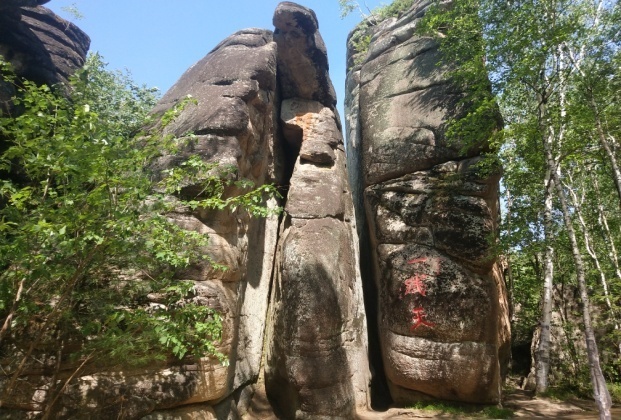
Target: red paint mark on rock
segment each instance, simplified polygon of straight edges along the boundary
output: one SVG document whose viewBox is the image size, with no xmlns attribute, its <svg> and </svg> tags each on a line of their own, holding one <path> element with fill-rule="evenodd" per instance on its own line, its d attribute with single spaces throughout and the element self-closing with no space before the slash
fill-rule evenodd
<svg viewBox="0 0 621 420">
<path fill-rule="evenodd" d="M 426 296 L 426 288 L 424 280 L 430 276 L 424 274 L 415 274 L 414 276 L 409 278 L 404 281 L 405 289 L 403 296 L 410 294 L 415 294 L 417 293 L 423 296 Z"/>
<path fill-rule="evenodd" d="M 440 274 L 441 268 L 441 263 L 440 259 L 433 257 L 435 258 L 431 258 L 430 265 L 435 265 L 435 271 L 434 273 L 436 276 Z M 408 264 L 414 264 L 427 262 L 430 259 L 426 257 L 422 257 L 418 258 L 415 258 L 407 261 Z"/>
<path fill-rule="evenodd" d="M 421 326 L 433 327 L 435 324 L 431 322 L 426 320 L 427 315 L 424 308 L 420 307 L 412 309 L 412 314 L 413 314 L 411 330 L 413 330 Z"/>
</svg>

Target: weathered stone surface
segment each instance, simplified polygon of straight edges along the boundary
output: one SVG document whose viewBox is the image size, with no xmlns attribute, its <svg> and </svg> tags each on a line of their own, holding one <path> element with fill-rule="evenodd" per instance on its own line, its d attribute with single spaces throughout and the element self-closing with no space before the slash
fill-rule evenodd
<svg viewBox="0 0 621 420">
<path fill-rule="evenodd" d="M 388 181 L 370 186 L 366 190 L 366 201 L 372 210 L 372 219 L 369 224 L 377 230 L 374 235 L 382 243 L 420 243 L 435 247 L 473 271 L 484 274 L 490 271 L 496 259 L 492 257 L 490 238 L 496 233 L 497 197 L 498 176 L 480 180 L 459 169 L 468 167 L 471 159 L 459 162 L 451 161 L 436 166 L 430 170 L 416 172 Z"/>
<path fill-rule="evenodd" d="M 0 9 L 7 9 L 21 7 L 35 7 L 49 2 L 51 0 L 3 0 L 0 4 Z"/>
<path fill-rule="evenodd" d="M 334 149 L 343 142 L 339 126 L 333 111 L 317 102 L 313 101 L 294 99 L 289 99 L 282 102 L 281 109 L 281 120 L 283 124 L 283 133 L 287 141 L 295 147 L 300 149 L 299 154 L 301 160 L 322 165 L 331 165 L 336 159 Z"/>
<path fill-rule="evenodd" d="M 280 144 L 275 136 L 276 110 L 276 47 L 269 30 L 249 29 L 235 33 L 217 46 L 204 58 L 188 70 L 164 96 L 154 111 L 159 114 L 190 95 L 198 101 L 197 105 L 190 105 L 183 109 L 174 123 L 164 129 L 165 133 L 177 136 L 193 135 L 192 140 L 174 156 L 162 156 L 153 169 L 160 170 L 174 167 L 191 155 L 196 154 L 206 162 L 219 164 L 219 170 L 226 171 L 228 178 L 250 179 L 258 185 L 279 180 Z M 205 251 L 215 262 L 228 266 L 226 271 L 215 270 L 208 264 L 194 266 L 179 274 L 182 278 L 193 280 L 198 286 L 214 288 L 224 294 L 217 300 L 204 302 L 211 307 L 221 305 L 223 301 L 231 304 L 223 312 L 224 324 L 223 353 L 228 355 L 230 365 L 224 368 L 219 380 L 200 376 L 193 393 L 189 398 L 179 399 L 177 405 L 221 400 L 246 383 L 256 381 L 259 375 L 267 311 L 269 288 L 277 238 L 278 218 L 252 219 L 242 210 L 218 211 L 181 209 L 170 216 L 181 226 L 210 236 L 210 246 Z M 198 187 L 188 184 L 182 192 L 186 194 L 199 193 Z M 278 203 L 273 201 L 268 204 L 274 208 Z M 239 193 L 233 188 L 228 194 Z"/>
<path fill-rule="evenodd" d="M 206 403 L 213 405 L 229 398 L 238 389 L 259 379 L 271 280 L 278 233 L 278 217 L 252 218 L 242 209 L 220 211 L 200 209 L 194 210 L 179 205 L 168 217 L 180 226 L 209 237 L 209 246 L 202 251 L 215 262 L 227 267 L 226 271 L 214 269 L 208 262 L 197 264 L 177 273 L 178 278 L 194 282 L 193 302 L 216 310 L 221 314 L 223 330 L 218 351 L 225 355 L 225 364 L 215 358 L 209 358 L 129 372 L 109 367 L 97 372 L 87 368 L 84 374 L 75 377 L 64 390 L 56 407 L 55 418 L 140 418 L 156 410 L 164 410 L 183 405 Z M 276 127 L 277 118 L 276 45 L 272 40 L 270 31 L 252 29 L 238 32 L 223 42 L 183 75 L 157 106 L 153 113 L 161 114 L 191 94 L 198 102 L 179 111 L 177 121 L 163 129 L 156 127 L 151 128 L 179 137 L 179 152 L 174 155 L 163 155 L 150 167 L 156 173 L 175 168 L 191 156 L 197 154 L 204 162 L 219 164 L 215 171 L 224 171 L 229 179 L 249 179 L 257 185 L 281 181 L 282 173 L 278 166 L 283 164 Z M 35 387 L 14 405 L 40 407 L 36 400 L 45 401 L 48 388 Z M 192 414 L 186 410 L 155 414 L 153 418 L 216 418 L 211 409 Z M 188 181 L 180 194 L 194 197 L 202 192 L 200 185 Z M 232 187 L 224 193 L 233 195 L 240 192 Z M 273 208 L 279 204 L 273 198 L 267 205 Z M 149 296 L 156 304 L 158 296 Z M 171 204 L 177 197 L 170 196 Z"/>
<path fill-rule="evenodd" d="M 278 45 L 279 52 L 278 56 L 279 80 L 283 99 L 295 98 L 313 100 L 317 101 L 326 107 L 334 108 L 336 103 L 336 95 L 328 73 L 328 62 L 327 51 L 323 40 L 318 30 L 318 24 L 316 16 L 312 10 L 291 2 L 281 2 L 276 9 L 273 20 L 275 28 L 274 39 Z"/>
<path fill-rule="evenodd" d="M 339 150 L 338 166 L 328 167 L 318 166 L 308 163 L 304 163 L 300 160 L 291 179 L 291 185 L 285 210 L 294 217 L 304 219 L 330 217 L 343 218 L 346 210 L 344 196 L 347 192 L 344 168 L 344 153 Z"/>
<path fill-rule="evenodd" d="M 243 134 L 249 129 L 250 117 L 247 104 L 251 102 L 263 111 L 270 110 L 268 106 L 274 99 L 276 63 L 276 44 L 271 41 L 271 31 L 251 29 L 238 32 L 230 37 L 188 70 L 181 78 L 163 97 L 154 112 L 159 113 L 173 106 L 189 94 L 198 101 L 199 106 L 188 106 L 180 116 L 163 131 L 167 134 L 178 136 L 184 136 L 190 133 L 232 136 Z"/>
<path fill-rule="evenodd" d="M 77 70 L 83 66 L 90 43 L 89 37 L 76 26 L 62 19 L 46 8 L 38 6 L 47 2 L 47 0 L 5 0 L 0 3 L 0 56 L 11 63 L 17 75 L 40 84 L 52 85 L 67 82 L 69 77 Z M 14 87 L 0 79 L 0 113 L 14 112 L 11 100 L 15 93 Z"/>
<path fill-rule="evenodd" d="M 71 75 L 78 69 L 82 67 L 90 44 L 89 37 L 75 25 L 60 18 L 47 8 L 38 5 L 47 1 L 3 1 L 0 7 L 0 54 L 12 64 L 15 71 L 20 76 L 40 84 L 49 84 L 66 83 Z"/>
<path fill-rule="evenodd" d="M 372 32 L 372 41 L 363 63 L 352 68 L 348 76 L 346 107 L 350 178 L 357 208 L 357 222 L 367 227 L 361 234 L 372 260 L 369 269 L 373 274 L 366 288 L 377 291 L 377 337 L 381 343 L 382 360 L 375 367 L 382 366 L 393 401 L 405 404 L 419 399 L 438 398 L 470 402 L 493 403 L 499 401 L 502 367 L 506 363 L 509 338 L 508 314 L 502 273 L 492 250 L 498 227 L 498 174 L 481 175 L 476 165 L 480 151 L 487 148 L 485 142 L 470 150 L 466 156 L 460 154 L 461 144 L 447 142 L 445 134 L 447 121 L 462 114 L 458 101 L 462 93 L 453 85 L 445 65 L 439 66 L 440 54 L 435 40 L 416 35 L 413 30 L 430 2 L 418 0 L 402 18 L 388 20 Z"/>
<path fill-rule="evenodd" d="M 209 406 L 198 406 L 190 405 L 192 406 L 183 407 L 169 410 L 157 411 L 143 417 L 142 420 L 217 420 L 218 418 L 213 408 Z"/>
<path fill-rule="evenodd" d="M 270 324 L 265 371 L 265 388 L 278 413 L 284 418 L 353 418 L 358 409 L 367 405 L 369 373 L 367 359 L 366 323 L 359 268 L 359 257 L 352 202 L 346 177 L 345 157 L 339 123 L 334 110 L 335 96 L 328 75 L 327 58 L 314 13 L 293 3 L 285 2 L 278 6 L 274 18 L 276 29 L 274 38 L 278 45 L 278 68 L 283 100 L 280 113 L 281 127 L 284 139 L 297 156 L 293 167 L 278 247 L 270 312 Z"/>
<path fill-rule="evenodd" d="M 289 215 L 280 236 L 276 268 L 277 274 L 271 309 L 272 325 L 267 357 L 266 376 L 266 388 L 269 396 L 277 402 L 277 406 L 286 418 L 313 418 L 320 416 L 335 418 L 352 418 L 357 407 L 366 406 L 368 375 L 366 357 L 366 329 L 359 270 L 357 242 L 352 214 L 353 210 L 345 173 L 345 157 L 342 148 L 342 137 L 336 126 L 334 113 L 319 103 L 295 100 L 283 102 L 281 119 L 287 141 L 294 143 L 302 140 L 302 151 L 306 143 L 323 145 L 334 153 L 334 161 L 327 164 L 302 159 L 301 151 L 293 170 L 285 211 Z"/>
<path fill-rule="evenodd" d="M 82 418 L 97 419 L 120 418 L 140 418 L 155 410 L 177 405 L 182 401 L 192 404 L 196 394 L 201 393 L 207 401 L 220 399 L 227 390 L 228 370 L 217 360 L 201 359 L 194 365 L 164 368 L 156 372 L 151 370 L 140 372 L 113 372 L 82 376 L 67 389 L 63 396 L 63 410 L 56 414 L 56 418 Z"/>
<path fill-rule="evenodd" d="M 347 335 L 357 332 L 350 326 L 345 329 L 351 311 L 352 299 L 342 292 L 353 290 L 354 259 L 350 248 L 351 239 L 345 225 L 331 217 L 305 221 L 296 221 L 282 234 L 278 265 L 279 276 L 275 285 L 273 339 L 268 357 L 267 392 L 282 399 L 289 395 L 289 401 L 282 401 L 281 408 L 287 418 L 299 418 L 305 415 L 320 415 L 353 418 L 355 406 L 354 395 L 345 347 L 355 337 Z"/>
</svg>

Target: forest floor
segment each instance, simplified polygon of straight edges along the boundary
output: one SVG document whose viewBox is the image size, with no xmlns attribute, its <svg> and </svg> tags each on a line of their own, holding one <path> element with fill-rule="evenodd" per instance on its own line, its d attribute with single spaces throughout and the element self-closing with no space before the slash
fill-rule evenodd
<svg viewBox="0 0 621 420">
<path fill-rule="evenodd" d="M 536 397 L 530 392 L 519 389 L 505 390 L 502 407 L 512 411 L 506 418 L 532 419 L 543 418 L 586 420 L 599 418 L 596 405 L 593 400 L 573 399 L 562 401 L 551 398 Z M 384 412 L 370 412 L 362 414 L 359 418 L 363 420 L 379 419 L 386 420 L 425 418 L 475 419 L 496 418 L 474 408 L 472 410 L 466 409 L 462 412 L 456 412 L 450 408 L 445 410 L 441 409 L 435 410 L 430 407 L 425 409 L 391 408 Z M 613 406 L 612 419 L 621 419 L 621 406 Z"/>
<path fill-rule="evenodd" d="M 581 399 L 571 399 L 563 401 L 552 398 L 536 397 L 530 392 L 518 388 L 504 389 L 502 409 L 495 410 L 496 407 L 466 406 L 457 407 L 449 405 L 442 405 L 430 406 L 423 409 L 405 408 L 390 408 L 384 411 L 369 411 L 357 413 L 357 420 L 389 420 L 427 418 L 462 419 L 484 419 L 497 418 L 534 419 L 547 418 L 571 420 L 595 420 L 599 418 L 596 405 L 593 400 Z M 246 420 L 277 420 L 263 391 L 258 391 L 255 395 L 251 408 L 247 414 L 242 417 Z M 612 419 L 621 419 L 621 405 L 617 404 L 612 410 Z M 495 412 L 499 416 L 494 416 Z"/>
</svg>

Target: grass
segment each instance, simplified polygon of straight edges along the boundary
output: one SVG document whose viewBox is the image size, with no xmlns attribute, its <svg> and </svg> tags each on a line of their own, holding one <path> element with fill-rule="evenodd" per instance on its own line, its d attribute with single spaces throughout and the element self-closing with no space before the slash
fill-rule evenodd
<svg viewBox="0 0 621 420">
<path fill-rule="evenodd" d="M 609 391 L 612 399 L 614 403 L 621 403 L 621 383 L 609 383 L 608 386 Z"/>
<path fill-rule="evenodd" d="M 550 386 L 545 392 L 537 394 L 538 397 L 542 397 L 551 399 L 559 401 L 567 401 L 573 399 L 589 399 L 592 397 L 589 388 L 578 387 L 574 386 L 566 385 L 564 386 Z M 611 394 L 612 396 L 612 390 L 610 390 Z"/>
<path fill-rule="evenodd" d="M 509 419 L 513 417 L 513 411 L 509 409 L 501 408 L 494 406 L 483 406 L 467 405 L 438 401 L 421 401 L 407 407 L 408 408 L 436 412 L 442 415 L 454 416 L 462 418 L 466 417 L 471 418 L 504 419 Z"/>
</svg>

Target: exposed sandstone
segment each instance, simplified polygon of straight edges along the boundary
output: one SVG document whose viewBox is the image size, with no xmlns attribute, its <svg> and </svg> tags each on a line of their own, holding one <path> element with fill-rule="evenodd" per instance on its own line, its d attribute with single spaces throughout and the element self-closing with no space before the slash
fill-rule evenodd
<svg viewBox="0 0 621 420">
<path fill-rule="evenodd" d="M 88 36 L 76 26 L 60 18 L 47 8 L 40 6 L 50 0 L 5 0 L 0 3 L 0 56 L 11 64 L 17 75 L 40 84 L 54 85 L 67 82 L 69 78 L 75 71 L 83 66 L 90 43 Z M 0 112 L 13 111 L 11 100 L 15 93 L 13 86 L 0 79 Z"/>
<path fill-rule="evenodd" d="M 479 153 L 487 148 L 485 142 L 470 149 L 466 155 L 460 154 L 461 144 L 447 141 L 445 133 L 447 121 L 463 112 L 459 100 L 462 94 L 452 81 L 446 64 L 439 65 L 441 55 L 434 39 L 418 36 L 413 30 L 430 2 L 419 1 L 399 19 L 392 18 L 369 30 L 372 37 L 371 44 L 360 65 L 354 65 L 348 74 L 346 108 L 350 179 L 357 206 L 357 213 L 360 234 L 372 260 L 368 268 L 367 291 L 377 289 L 377 337 L 381 344 L 382 361 L 376 363 L 376 369 L 382 365 L 393 401 L 404 403 L 431 397 L 468 402 L 493 403 L 500 399 L 501 371 L 507 360 L 509 333 L 504 280 L 491 248 L 498 229 L 498 174 L 481 176 L 476 167 Z M 350 65 L 355 62 L 350 44 Z"/>
<path fill-rule="evenodd" d="M 235 33 L 217 46 L 204 58 L 190 68 L 163 97 L 154 112 L 160 114 L 190 94 L 199 104 L 187 106 L 163 132 L 177 136 L 195 135 L 194 140 L 174 156 L 162 156 L 156 163 L 155 169 L 161 170 L 173 167 L 194 153 L 208 163 L 217 163 L 227 171 L 229 177 L 249 179 L 257 184 L 279 181 L 280 145 L 275 137 L 276 81 L 276 45 L 269 30 L 249 29 Z M 240 209 L 233 211 L 183 211 L 170 215 L 183 227 L 209 235 L 210 247 L 204 251 L 216 262 L 229 268 L 225 271 L 214 270 L 209 264 L 193 266 L 180 275 L 203 287 L 218 290 L 222 295 L 219 299 L 204 302 L 211 306 L 229 302 L 222 314 L 224 318 L 224 336 L 221 351 L 228 356 L 229 366 L 219 368 L 222 372 L 219 379 L 200 369 L 188 375 L 195 391 L 187 398 L 179 398 L 175 405 L 206 402 L 215 403 L 231 395 L 235 389 L 249 382 L 255 382 L 259 376 L 272 268 L 277 237 L 278 218 L 253 219 Z M 189 184 L 182 193 L 197 193 L 196 188 Z"/>
<path fill-rule="evenodd" d="M 84 64 L 85 57 L 90 45 L 90 38 L 75 25 L 62 19 L 46 8 L 38 5 L 46 3 L 46 1 L 22 1 L 14 0 L 9 2 L 3 1 L 0 7 L 0 55 L 10 62 L 18 75 L 38 83 L 51 85 L 59 83 L 66 83 L 71 75 Z"/>
<path fill-rule="evenodd" d="M 274 38 L 279 47 L 278 61 L 279 69 L 279 81 L 283 99 L 298 98 L 318 101 L 325 106 L 334 108 L 336 101 L 336 95 L 328 73 L 328 59 L 325 44 L 318 30 L 319 26 L 315 14 L 312 10 L 291 2 L 280 2 L 274 14 L 273 23 L 275 27 Z"/>
<path fill-rule="evenodd" d="M 274 20 L 276 28 L 275 39 L 278 45 L 280 83 L 283 88 L 283 100 L 280 117 L 284 139 L 293 150 L 299 150 L 291 178 L 277 253 L 275 282 L 272 297 L 265 377 L 267 395 L 275 402 L 277 411 L 285 418 L 353 418 L 358 408 L 367 406 L 368 366 L 366 359 L 366 324 L 359 270 L 358 251 L 352 203 L 347 181 L 342 136 L 333 105 L 332 86 L 327 76 L 327 63 L 323 52 L 300 46 L 300 40 L 321 40 L 313 11 L 285 1 L 276 9 Z M 298 63 L 307 63 L 303 75 L 298 72 Z M 310 95 L 304 90 L 312 88 Z"/>
</svg>

